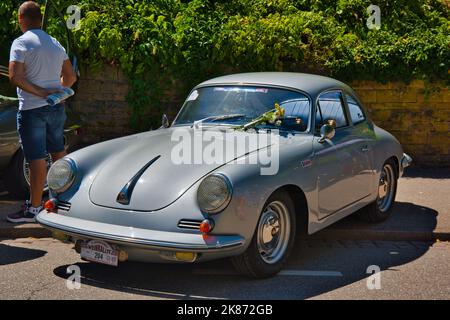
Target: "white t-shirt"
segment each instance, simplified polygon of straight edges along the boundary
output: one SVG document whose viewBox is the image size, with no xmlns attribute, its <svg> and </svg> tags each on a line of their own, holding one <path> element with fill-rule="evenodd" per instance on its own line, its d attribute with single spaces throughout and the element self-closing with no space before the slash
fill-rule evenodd
<svg viewBox="0 0 450 320">
<path fill-rule="evenodd" d="M 17 61 L 25 64 L 25 72 L 27 80 L 36 85 L 46 89 L 61 89 L 62 87 L 60 80 L 63 62 L 68 59 L 66 51 L 58 41 L 40 29 L 33 29 L 27 31 L 21 36 L 14 40 L 10 52 L 10 61 Z M 17 87 L 17 93 L 19 101 L 19 110 L 29 110 L 47 105 L 46 99 L 36 96 Z"/>
</svg>

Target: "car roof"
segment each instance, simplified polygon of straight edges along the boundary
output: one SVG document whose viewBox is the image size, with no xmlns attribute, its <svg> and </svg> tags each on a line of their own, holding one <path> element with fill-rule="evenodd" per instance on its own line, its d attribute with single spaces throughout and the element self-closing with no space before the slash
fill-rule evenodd
<svg viewBox="0 0 450 320">
<path fill-rule="evenodd" d="M 343 89 L 353 93 L 353 90 L 348 86 L 342 82 L 328 77 L 318 75 L 302 73 L 284 72 L 255 72 L 251 73 L 241 73 L 217 77 L 203 82 L 196 87 L 227 84 L 230 85 L 234 84 L 247 85 L 262 85 L 286 87 L 304 91 L 312 96 L 315 96 L 324 90 L 333 89 Z"/>
</svg>

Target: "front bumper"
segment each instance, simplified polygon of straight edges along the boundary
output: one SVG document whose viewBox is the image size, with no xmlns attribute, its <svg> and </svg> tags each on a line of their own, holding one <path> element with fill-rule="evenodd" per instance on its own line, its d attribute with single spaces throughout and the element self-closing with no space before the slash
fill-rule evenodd
<svg viewBox="0 0 450 320">
<path fill-rule="evenodd" d="M 244 238 L 237 235 L 207 235 L 178 232 L 172 232 L 152 230 L 135 228 L 91 221 L 80 219 L 58 214 L 41 211 L 37 217 L 37 222 L 46 228 L 54 231 L 58 231 L 71 236 L 77 239 L 94 239 L 101 240 L 127 248 L 162 251 L 180 251 L 200 253 L 217 253 L 222 252 L 233 253 L 237 251 L 241 251 L 244 244 Z"/>
</svg>

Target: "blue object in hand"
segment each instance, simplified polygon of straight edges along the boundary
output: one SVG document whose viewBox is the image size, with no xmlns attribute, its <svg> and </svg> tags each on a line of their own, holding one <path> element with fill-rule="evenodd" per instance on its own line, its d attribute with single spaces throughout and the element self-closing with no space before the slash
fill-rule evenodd
<svg viewBox="0 0 450 320">
<path fill-rule="evenodd" d="M 74 95 L 74 90 L 72 90 L 71 88 L 63 87 L 60 92 L 54 93 L 48 96 L 47 97 L 47 103 L 51 106 L 53 106 L 59 103 L 60 103 L 73 95 Z"/>
</svg>

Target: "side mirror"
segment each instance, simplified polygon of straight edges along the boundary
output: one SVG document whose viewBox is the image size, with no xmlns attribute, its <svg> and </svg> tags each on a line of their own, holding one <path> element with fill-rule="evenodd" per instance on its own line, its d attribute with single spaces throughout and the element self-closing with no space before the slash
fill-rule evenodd
<svg viewBox="0 0 450 320">
<path fill-rule="evenodd" d="M 162 127 L 164 128 L 168 128 L 170 126 L 168 118 L 166 114 L 163 114 L 162 117 Z"/>
<path fill-rule="evenodd" d="M 323 125 L 320 130 L 320 139 L 317 141 L 320 143 L 324 143 L 326 139 L 330 140 L 334 137 L 335 133 L 335 127 L 332 125 L 328 123 L 327 123 Z"/>
</svg>

